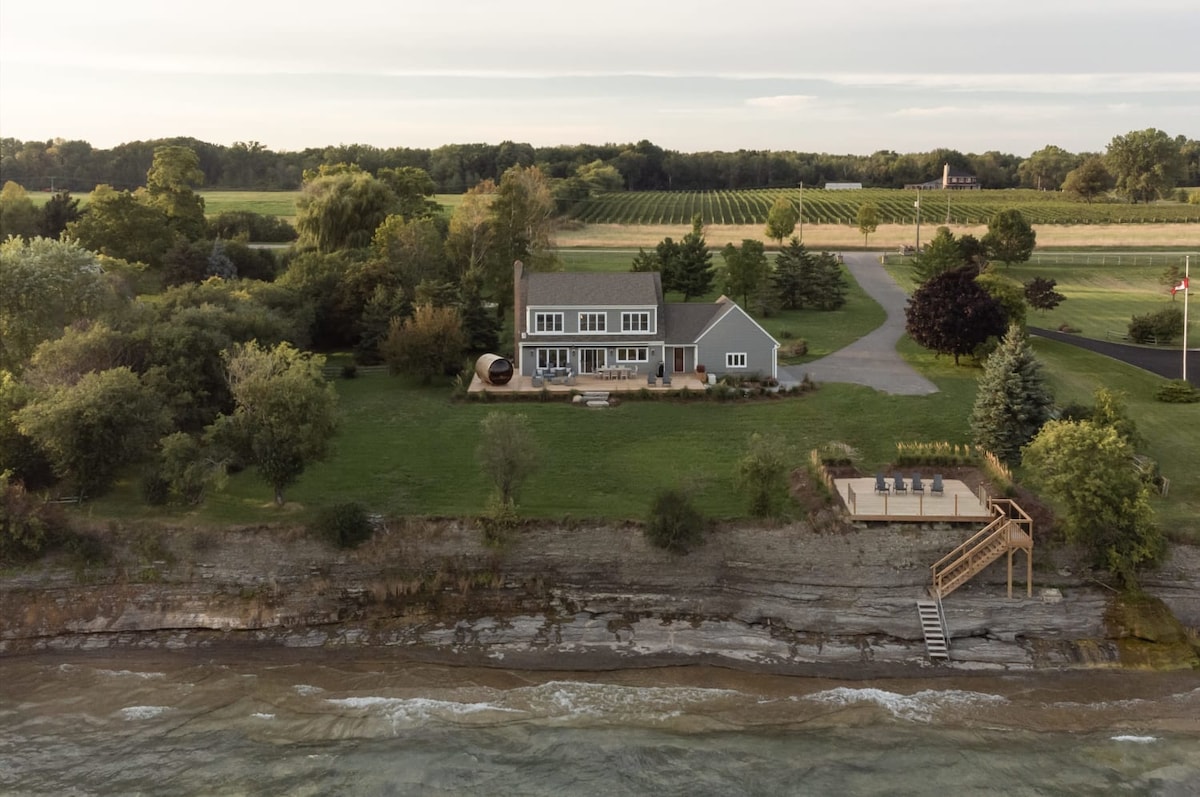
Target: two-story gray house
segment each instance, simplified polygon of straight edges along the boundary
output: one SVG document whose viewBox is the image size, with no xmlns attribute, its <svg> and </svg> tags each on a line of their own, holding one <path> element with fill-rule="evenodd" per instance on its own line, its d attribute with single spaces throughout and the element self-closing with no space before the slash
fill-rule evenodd
<svg viewBox="0 0 1200 797">
<path fill-rule="evenodd" d="M 640 373 L 682 374 L 694 372 L 699 364 L 710 374 L 758 375 L 776 378 L 778 342 L 733 301 L 723 296 L 714 303 L 665 303 L 659 274 L 655 272 L 604 273 L 526 272 L 518 262 L 514 267 L 515 360 L 517 374 L 530 377 L 540 369 L 568 369 L 577 374 L 592 374 L 610 366 L 631 366 Z"/>
</svg>

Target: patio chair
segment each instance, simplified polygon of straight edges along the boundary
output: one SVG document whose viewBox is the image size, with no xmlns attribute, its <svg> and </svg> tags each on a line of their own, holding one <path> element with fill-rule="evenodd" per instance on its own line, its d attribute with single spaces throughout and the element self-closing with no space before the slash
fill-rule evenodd
<svg viewBox="0 0 1200 797">
<path fill-rule="evenodd" d="M 894 477 L 893 492 L 897 494 L 903 494 L 907 493 L 907 487 L 902 475 L 897 475 Z"/>
<path fill-rule="evenodd" d="M 930 490 L 931 495 L 944 495 L 943 477 L 942 474 L 934 474 L 933 481 Z"/>
<path fill-rule="evenodd" d="M 910 490 L 913 494 L 924 493 L 925 489 L 919 473 L 914 473 L 912 478 Z"/>
<path fill-rule="evenodd" d="M 672 385 L 671 378 L 671 374 L 664 372 L 662 379 L 662 383 L 664 387 L 668 387 Z"/>
<path fill-rule="evenodd" d="M 877 473 L 875 476 L 875 490 L 876 494 L 887 494 L 889 490 L 886 480 L 882 473 Z"/>
<path fill-rule="evenodd" d="M 539 388 L 544 386 L 544 378 L 539 371 L 534 374 L 531 379 L 531 383 L 534 388 Z"/>
</svg>

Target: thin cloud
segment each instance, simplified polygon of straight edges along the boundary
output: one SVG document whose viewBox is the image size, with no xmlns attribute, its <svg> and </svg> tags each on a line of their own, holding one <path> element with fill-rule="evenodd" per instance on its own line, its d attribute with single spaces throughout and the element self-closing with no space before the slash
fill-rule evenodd
<svg viewBox="0 0 1200 797">
<path fill-rule="evenodd" d="M 814 95 L 800 95 L 780 95 L 749 98 L 744 102 L 747 106 L 772 110 L 795 110 L 810 107 L 818 98 Z"/>
</svg>

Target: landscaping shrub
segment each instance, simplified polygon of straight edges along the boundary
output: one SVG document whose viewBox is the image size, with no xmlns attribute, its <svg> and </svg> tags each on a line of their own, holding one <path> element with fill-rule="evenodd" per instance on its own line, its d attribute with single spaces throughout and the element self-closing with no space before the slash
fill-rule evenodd
<svg viewBox="0 0 1200 797">
<path fill-rule="evenodd" d="M 702 542 L 707 521 L 684 492 L 674 489 L 668 489 L 659 492 L 652 503 L 649 516 L 644 529 L 645 536 L 654 545 L 672 552 L 683 554 L 696 547 Z"/>
<path fill-rule="evenodd" d="M 505 501 L 494 493 L 489 499 L 484 513 L 479 517 L 479 524 L 483 534 L 485 544 L 494 547 L 498 547 L 505 544 L 519 527 L 520 519 L 514 504 L 510 501 Z"/>
<path fill-rule="evenodd" d="M 0 563 L 10 563 L 35 559 L 43 553 L 48 546 L 52 535 L 62 524 L 62 518 L 55 508 L 47 504 L 41 499 L 27 492 L 22 483 L 5 483 L 0 489 Z"/>
<path fill-rule="evenodd" d="M 1179 379 L 1166 382 L 1158 387 L 1155 393 L 1156 400 L 1168 403 L 1193 403 L 1200 402 L 1200 391 L 1195 388 L 1186 380 Z"/>
<path fill-rule="evenodd" d="M 340 373 L 342 379 L 346 379 L 347 380 L 356 378 L 358 375 L 358 366 L 353 363 L 349 363 L 342 366 Z"/>
<path fill-rule="evenodd" d="M 1183 312 L 1179 307 L 1168 307 L 1155 313 L 1132 317 L 1128 327 L 1128 337 L 1134 342 L 1142 344 L 1154 342 L 1163 345 L 1168 344 L 1183 332 Z"/>
<path fill-rule="evenodd" d="M 335 505 L 322 510 L 311 529 L 318 537 L 338 548 L 353 548 L 370 538 L 373 532 L 373 525 L 365 508 L 357 502 L 350 502 Z"/>
</svg>

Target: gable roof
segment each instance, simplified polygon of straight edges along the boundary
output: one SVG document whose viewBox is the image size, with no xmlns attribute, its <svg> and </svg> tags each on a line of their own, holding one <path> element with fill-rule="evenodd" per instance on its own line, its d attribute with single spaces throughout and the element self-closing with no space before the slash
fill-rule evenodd
<svg viewBox="0 0 1200 797">
<path fill-rule="evenodd" d="M 662 296 L 660 274 L 655 272 L 593 273 L 567 272 L 526 272 L 525 277 L 525 306 L 658 306 Z"/>
<path fill-rule="evenodd" d="M 696 337 L 694 342 L 698 342 L 721 321 L 734 312 L 739 313 L 764 335 L 767 339 L 771 341 L 775 348 L 779 348 L 780 343 L 748 313 L 735 302 L 723 295 L 717 299 L 716 305 L 720 310 Z"/>
<path fill-rule="evenodd" d="M 667 303 L 665 307 L 666 344 L 693 344 L 702 333 L 711 326 L 718 317 L 727 311 L 727 307 L 717 303 Z"/>
</svg>

